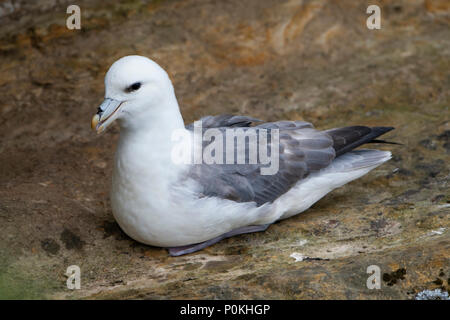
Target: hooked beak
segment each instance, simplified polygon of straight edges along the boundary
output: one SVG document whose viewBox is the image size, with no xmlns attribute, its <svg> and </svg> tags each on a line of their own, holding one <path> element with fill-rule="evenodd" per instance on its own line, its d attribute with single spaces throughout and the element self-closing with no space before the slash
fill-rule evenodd
<svg viewBox="0 0 450 320">
<path fill-rule="evenodd" d="M 99 134 L 103 132 L 106 128 L 116 120 L 119 114 L 119 111 L 123 102 L 113 99 L 109 98 L 105 98 L 103 102 L 98 108 L 97 114 L 94 115 L 91 122 L 91 128 Z"/>
</svg>

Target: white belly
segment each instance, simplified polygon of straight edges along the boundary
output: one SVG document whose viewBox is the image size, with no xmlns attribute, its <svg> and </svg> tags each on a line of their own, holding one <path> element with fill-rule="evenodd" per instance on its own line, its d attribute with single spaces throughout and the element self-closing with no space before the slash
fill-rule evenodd
<svg viewBox="0 0 450 320">
<path fill-rule="evenodd" d="M 185 245 L 203 242 L 240 227 L 255 224 L 259 217 L 264 216 L 271 206 L 256 207 L 256 203 L 238 203 L 228 200 L 213 198 L 199 198 L 184 185 L 180 185 L 170 188 L 147 183 L 140 183 L 134 179 L 132 181 L 114 174 L 111 192 L 111 204 L 114 217 L 124 232 L 137 241 L 154 246 L 169 247 Z"/>
<path fill-rule="evenodd" d="M 169 247 L 199 243 L 213 238 L 243 226 L 269 224 L 281 219 L 287 218 L 306 210 L 313 204 L 334 189 L 365 174 L 389 158 L 390 154 L 386 153 L 386 159 L 373 165 L 360 168 L 347 169 L 346 162 L 351 155 L 337 159 L 329 167 L 311 175 L 298 183 L 286 193 L 273 202 L 259 207 L 253 202 L 242 203 L 216 198 L 199 198 L 196 192 L 196 184 L 192 181 L 185 181 L 184 183 L 162 182 L 171 180 L 159 175 L 165 173 L 164 168 L 154 168 L 144 171 L 133 171 L 133 166 L 121 166 L 119 161 L 115 167 L 111 192 L 111 203 L 114 216 L 124 232 L 137 241 L 154 246 Z"/>
</svg>

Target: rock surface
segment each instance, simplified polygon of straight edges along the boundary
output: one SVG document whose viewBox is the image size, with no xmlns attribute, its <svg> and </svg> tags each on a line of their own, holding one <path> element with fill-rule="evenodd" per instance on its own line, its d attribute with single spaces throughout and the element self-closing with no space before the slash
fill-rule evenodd
<svg viewBox="0 0 450 320">
<path fill-rule="evenodd" d="M 247 1 L 122 1 L 112 4 L 101 1 L 78 0 L 82 13 L 81 30 L 68 30 L 65 25 L 67 1 L 17 1 L 0 4 L 0 292 L 0 298 L 99 298 L 316 299 L 413 299 L 418 292 L 437 289 L 449 290 L 449 214 L 448 171 L 450 119 L 450 9 L 448 1 L 424 0 L 381 1 L 382 30 L 367 30 L 366 25 L 368 1 L 251 0 Z M 208 114 L 240 113 L 271 121 L 283 119 L 304 119 L 323 129 L 351 124 L 396 126 L 387 138 L 404 144 L 379 147 L 393 151 L 394 158 L 368 175 L 328 195 L 305 213 L 273 225 L 266 232 L 231 238 L 198 253 L 180 257 L 169 257 L 165 250 L 139 244 L 127 237 L 113 220 L 108 200 L 112 158 L 119 131 L 116 127 L 99 137 L 89 130 L 90 118 L 103 98 L 103 77 L 110 64 L 119 57 L 135 53 L 151 57 L 168 70 L 173 81 L 186 123 Z M 81 269 L 81 289 L 73 291 L 66 289 L 66 267 L 77 264 Z M 371 265 L 380 266 L 382 278 L 381 290 L 368 290 L 366 268 Z"/>
</svg>

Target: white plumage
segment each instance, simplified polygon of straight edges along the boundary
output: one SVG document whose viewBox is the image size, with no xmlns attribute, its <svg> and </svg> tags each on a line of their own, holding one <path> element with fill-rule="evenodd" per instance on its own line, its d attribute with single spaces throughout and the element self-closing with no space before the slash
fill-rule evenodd
<svg viewBox="0 0 450 320">
<path fill-rule="evenodd" d="M 210 240 L 237 229 L 248 226 L 266 225 L 302 212 L 332 190 L 360 177 L 391 158 L 390 152 L 374 150 L 368 151 L 350 151 L 336 158 L 320 170 L 311 171 L 305 178 L 300 179 L 286 192 L 280 195 L 274 200 L 259 205 L 255 202 L 240 202 L 216 196 L 198 196 L 202 193 L 203 185 L 189 174 L 190 165 L 175 164 L 171 158 L 173 146 L 172 135 L 174 130 L 184 131 L 189 136 L 193 132 L 185 128 L 171 81 L 165 71 L 151 60 L 138 56 L 129 56 L 116 61 L 109 70 L 105 78 L 105 97 L 108 101 L 108 105 L 102 105 L 97 116 L 93 121 L 93 125 L 100 133 L 117 118 L 121 128 L 120 137 L 114 161 L 111 195 L 111 203 L 114 216 L 121 228 L 133 239 L 146 244 L 164 247 L 175 247 L 195 244 Z"/>
</svg>

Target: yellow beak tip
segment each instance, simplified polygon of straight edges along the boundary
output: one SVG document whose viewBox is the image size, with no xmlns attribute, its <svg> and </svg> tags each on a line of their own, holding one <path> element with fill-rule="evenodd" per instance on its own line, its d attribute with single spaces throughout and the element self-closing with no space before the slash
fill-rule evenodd
<svg viewBox="0 0 450 320">
<path fill-rule="evenodd" d="M 95 115 L 94 115 L 91 121 L 91 128 L 94 130 L 96 130 L 96 128 L 99 122 L 100 118 L 101 117 L 97 114 Z"/>
</svg>

